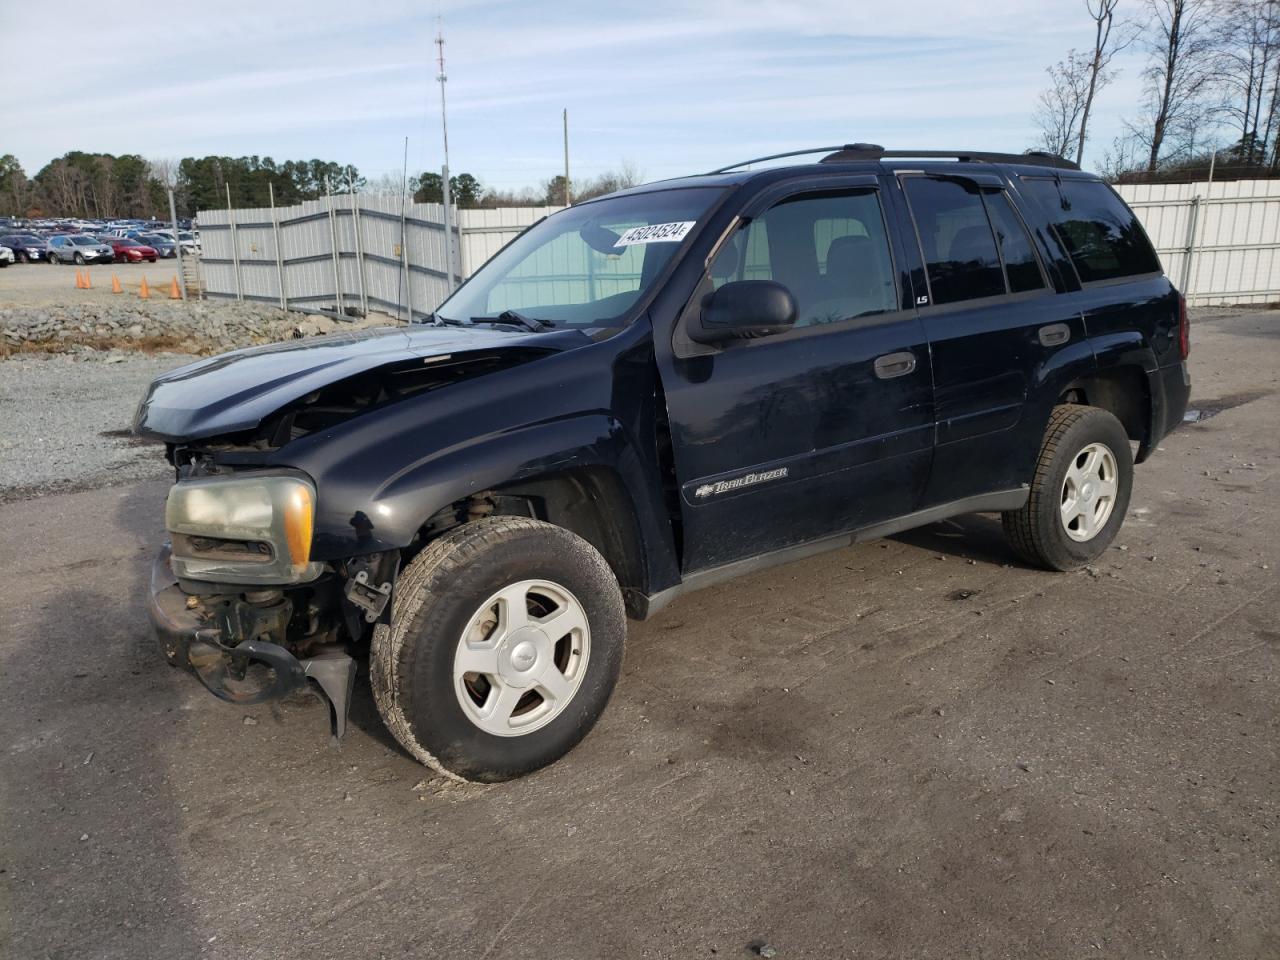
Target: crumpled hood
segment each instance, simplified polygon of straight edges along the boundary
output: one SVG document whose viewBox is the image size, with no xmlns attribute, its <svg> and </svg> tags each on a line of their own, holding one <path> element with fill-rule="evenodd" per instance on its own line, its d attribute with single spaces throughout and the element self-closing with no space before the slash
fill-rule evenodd
<svg viewBox="0 0 1280 960">
<path fill-rule="evenodd" d="M 480 328 L 422 326 L 406 328 L 375 328 L 243 349 L 191 363 L 161 375 L 152 382 L 136 413 L 133 424 L 134 433 L 170 441 L 181 441 L 251 430 L 277 410 L 325 386 L 388 364 L 478 352 L 490 353 L 495 349 L 534 349 L 540 353 L 589 342 L 581 332 L 570 331 L 536 334 Z"/>
</svg>

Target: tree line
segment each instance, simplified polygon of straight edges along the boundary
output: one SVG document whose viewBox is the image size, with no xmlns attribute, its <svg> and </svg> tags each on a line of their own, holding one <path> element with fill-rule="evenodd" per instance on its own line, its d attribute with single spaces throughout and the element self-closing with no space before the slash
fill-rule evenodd
<svg viewBox="0 0 1280 960">
<path fill-rule="evenodd" d="M 1115 58 L 1130 47 L 1143 55 L 1143 97 L 1124 121 L 1123 132 L 1104 150 L 1100 168 L 1112 180 L 1203 176 L 1214 153 L 1219 173 L 1235 177 L 1280 175 L 1280 0 L 1084 0 L 1090 43 L 1047 69 L 1050 81 L 1037 100 L 1034 117 L 1043 149 L 1080 161 L 1090 134 L 1088 122 L 1101 94 L 1119 74 Z"/>
<path fill-rule="evenodd" d="M 370 182 L 356 167 L 318 159 L 277 161 L 270 157 L 191 156 L 178 160 L 73 151 L 53 160 L 29 177 L 13 155 L 0 155 L 0 215 L 106 218 L 111 217 L 169 219 L 168 190 L 173 188 L 178 216 L 194 216 L 201 210 L 226 207 L 229 197 L 234 208 L 267 207 L 273 199 L 278 206 L 286 206 L 336 193 L 368 190 L 410 196 L 418 203 L 442 203 L 443 187 L 441 174 L 426 171 L 402 182 L 399 176 L 386 175 Z M 551 177 L 537 186 L 515 191 L 487 189 L 474 175 L 462 173 L 450 177 L 451 201 L 461 208 L 565 204 L 564 176 Z M 570 186 L 573 200 L 580 201 L 642 182 L 636 166 L 625 162 L 618 169 Z"/>
<path fill-rule="evenodd" d="M 134 154 L 119 155 L 71 151 L 47 164 L 30 178 L 13 155 L 0 156 L 0 213 L 27 216 L 169 218 L 168 189 L 173 188 L 178 216 L 194 216 L 199 210 L 226 206 L 228 187 L 235 207 L 266 207 L 270 202 L 272 190 L 277 204 L 286 205 L 323 196 L 328 188 L 339 193 L 361 188 L 365 182 L 355 167 L 317 159 L 277 162 L 269 157 L 190 157 L 179 160 L 147 159 Z"/>
</svg>

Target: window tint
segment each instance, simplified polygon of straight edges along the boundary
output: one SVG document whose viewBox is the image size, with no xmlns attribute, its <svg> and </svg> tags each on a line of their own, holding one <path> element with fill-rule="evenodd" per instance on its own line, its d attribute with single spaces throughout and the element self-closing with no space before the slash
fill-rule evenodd
<svg viewBox="0 0 1280 960">
<path fill-rule="evenodd" d="M 1024 226 L 1014 211 L 1008 198 L 1003 192 L 985 191 L 983 195 L 1004 263 L 1010 291 L 1015 293 L 1042 289 L 1045 285 L 1031 241 Z"/>
<path fill-rule="evenodd" d="M 976 189 L 958 181 L 908 176 L 903 182 L 917 229 L 928 274 L 933 304 L 944 304 L 1004 294 L 1005 286 L 995 242 L 980 193 Z"/>
<path fill-rule="evenodd" d="M 1161 269 L 1158 259 L 1132 213 L 1106 184 L 1095 181 L 1031 179 L 1023 181 L 1023 189 L 1043 207 L 1069 254 L 1081 281 L 1085 283 L 1156 272 Z"/>
<path fill-rule="evenodd" d="M 887 236 L 877 193 L 867 192 L 807 195 L 783 201 L 746 225 L 720 251 L 710 270 L 715 287 L 737 280 L 773 280 L 786 285 L 798 303 L 797 327 L 832 322 L 898 310 L 898 300 Z"/>
</svg>

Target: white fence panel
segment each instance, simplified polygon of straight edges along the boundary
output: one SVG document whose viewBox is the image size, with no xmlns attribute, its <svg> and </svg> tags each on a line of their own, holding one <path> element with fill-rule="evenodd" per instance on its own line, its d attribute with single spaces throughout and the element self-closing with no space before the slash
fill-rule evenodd
<svg viewBox="0 0 1280 960">
<path fill-rule="evenodd" d="M 1204 305 L 1266 303 L 1280 300 L 1280 180 L 1245 180 L 1208 183 L 1121 185 L 1116 189 L 1135 211 L 1159 253 L 1165 270 L 1192 303 Z"/>
<path fill-rule="evenodd" d="M 422 319 L 448 295 L 442 206 L 435 204 L 401 204 L 399 196 L 360 194 L 313 200 L 289 207 L 202 211 L 197 218 L 203 245 L 203 270 L 207 295 L 282 303 L 293 308 L 339 308 Z M 1121 185 L 1117 189 L 1136 213 L 1157 248 L 1166 272 L 1194 304 L 1244 304 L 1280 301 L 1280 179 L 1207 183 Z M 468 277 L 523 230 L 559 207 L 456 210 L 454 275 Z M 530 273 L 528 296 L 534 293 L 534 284 L 550 284 L 569 299 L 603 296 L 634 283 L 635 266 L 625 257 L 600 264 L 569 250 L 557 251 L 554 243 L 541 253 L 536 277 Z M 524 300 L 517 269 L 494 308 L 518 308 Z"/>
<path fill-rule="evenodd" d="M 207 296 L 275 302 L 294 309 L 339 309 L 349 312 L 379 312 L 419 320 L 434 309 L 449 293 L 442 205 L 402 203 L 397 195 L 343 194 L 284 207 L 200 211 L 197 221 L 202 241 L 205 288 Z M 539 207 L 455 211 L 453 274 L 465 278 L 529 225 L 561 208 Z"/>
</svg>

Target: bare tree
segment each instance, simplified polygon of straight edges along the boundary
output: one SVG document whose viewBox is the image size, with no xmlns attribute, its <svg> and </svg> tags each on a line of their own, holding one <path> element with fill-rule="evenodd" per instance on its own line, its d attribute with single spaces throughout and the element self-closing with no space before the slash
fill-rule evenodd
<svg viewBox="0 0 1280 960">
<path fill-rule="evenodd" d="M 1145 43 L 1152 59 L 1145 75 L 1147 83 L 1147 115 L 1137 124 L 1130 124 L 1131 131 L 1147 149 L 1147 171 L 1155 172 L 1167 145 L 1174 145 L 1179 152 L 1191 152 L 1206 117 L 1206 98 L 1213 75 L 1211 64 L 1213 46 L 1209 30 L 1213 0 L 1144 0 L 1148 23 Z"/>
<path fill-rule="evenodd" d="M 1271 137 L 1274 118 L 1277 71 L 1280 66 L 1280 2 L 1276 0 L 1217 0 L 1214 11 L 1217 26 L 1214 62 L 1215 81 L 1222 94 L 1224 112 L 1233 128 L 1240 132 L 1236 143 L 1240 161 L 1246 163 L 1261 162 Z M 1263 130 L 1263 107 L 1268 98 L 1272 106 L 1264 117 L 1267 125 Z M 1272 83 L 1270 99 L 1267 90 L 1268 80 Z"/>
<path fill-rule="evenodd" d="M 147 159 L 147 167 L 150 177 L 158 181 L 167 189 L 173 189 L 177 187 L 179 165 L 176 159 L 169 157 L 156 157 Z"/>
<path fill-rule="evenodd" d="M 1114 55 L 1128 45 L 1128 40 L 1112 36 L 1115 25 L 1115 13 L 1119 0 L 1086 0 L 1085 5 L 1095 24 L 1095 41 L 1092 55 L 1087 65 L 1088 85 L 1083 101 L 1080 117 L 1075 161 L 1079 165 L 1082 161 L 1089 117 L 1095 96 L 1110 80 L 1109 66 Z"/>
<path fill-rule="evenodd" d="M 1046 69 L 1050 79 L 1050 85 L 1040 93 L 1033 118 L 1040 130 L 1041 142 L 1046 151 L 1065 157 L 1073 142 L 1078 140 L 1081 130 L 1081 122 L 1090 88 L 1089 60 L 1072 49 L 1065 59 Z"/>
<path fill-rule="evenodd" d="M 623 159 L 616 170 L 609 170 L 593 178 L 580 182 L 574 192 L 574 198 L 579 202 L 609 193 L 639 185 L 643 182 L 643 171 L 631 160 Z M 557 189 L 563 189 L 555 185 L 564 178 L 558 177 L 549 182 L 549 196 Z"/>
</svg>

